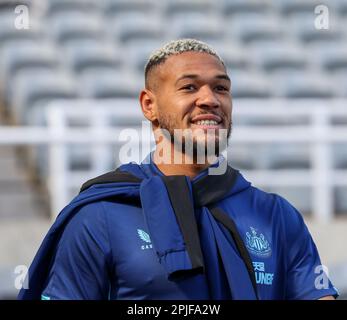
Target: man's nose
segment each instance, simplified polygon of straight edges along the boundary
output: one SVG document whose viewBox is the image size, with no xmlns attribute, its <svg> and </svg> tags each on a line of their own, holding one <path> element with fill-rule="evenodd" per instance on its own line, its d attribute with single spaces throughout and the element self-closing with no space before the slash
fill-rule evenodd
<svg viewBox="0 0 347 320">
<path fill-rule="evenodd" d="M 215 93 L 211 89 L 209 86 L 203 86 L 205 87 L 201 87 L 199 91 L 199 95 L 197 101 L 196 100 L 196 105 L 200 107 L 215 108 L 220 106 L 220 102 L 217 98 Z"/>
</svg>

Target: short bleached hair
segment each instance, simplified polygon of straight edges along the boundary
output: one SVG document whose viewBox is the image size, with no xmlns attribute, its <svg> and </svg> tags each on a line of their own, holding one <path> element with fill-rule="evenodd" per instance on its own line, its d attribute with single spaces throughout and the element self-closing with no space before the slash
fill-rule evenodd
<svg viewBox="0 0 347 320">
<path fill-rule="evenodd" d="M 145 80 L 147 86 L 148 75 L 151 70 L 156 66 L 160 64 L 164 63 L 169 56 L 176 55 L 180 54 L 184 52 L 201 52 L 209 54 L 215 56 L 225 67 L 225 63 L 215 50 L 207 44 L 201 41 L 194 39 L 179 39 L 171 41 L 160 48 L 154 51 L 150 56 L 145 66 Z"/>
</svg>

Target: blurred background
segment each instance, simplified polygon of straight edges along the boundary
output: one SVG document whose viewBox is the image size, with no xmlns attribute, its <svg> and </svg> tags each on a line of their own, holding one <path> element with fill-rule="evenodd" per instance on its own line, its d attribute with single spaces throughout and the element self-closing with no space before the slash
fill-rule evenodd
<svg viewBox="0 0 347 320">
<path fill-rule="evenodd" d="M 314 0 L 105 0 L 32 0 L 12 1 L 0 0 L 0 299 L 16 298 L 18 281 L 24 266 L 29 266 L 44 236 L 58 213 L 77 193 L 82 183 L 90 178 L 116 168 L 120 163 L 119 150 L 123 142 L 119 138 L 122 129 L 132 128 L 138 132 L 139 139 L 131 142 L 138 146 L 140 140 L 152 140 L 141 129 L 143 119 L 137 99 L 144 82 L 143 69 L 150 52 L 174 38 L 194 38 L 206 41 L 216 49 L 225 61 L 232 83 L 234 126 L 227 154 L 228 161 L 256 186 L 283 195 L 302 213 L 320 252 L 322 261 L 344 300 L 347 296 L 347 143 L 347 0 L 318 1 Z M 141 146 L 138 153 L 128 155 L 130 160 L 141 161 L 150 149 Z"/>
</svg>

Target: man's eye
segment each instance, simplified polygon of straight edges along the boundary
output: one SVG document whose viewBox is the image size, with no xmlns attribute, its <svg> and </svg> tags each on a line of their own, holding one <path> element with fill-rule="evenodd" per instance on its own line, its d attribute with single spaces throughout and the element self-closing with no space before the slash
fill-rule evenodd
<svg viewBox="0 0 347 320">
<path fill-rule="evenodd" d="M 227 87 L 220 85 L 215 88 L 219 91 L 229 91 L 229 89 Z"/>
<path fill-rule="evenodd" d="M 187 85 L 186 85 L 181 88 L 182 90 L 191 91 L 195 89 L 195 86 L 191 84 Z"/>
</svg>

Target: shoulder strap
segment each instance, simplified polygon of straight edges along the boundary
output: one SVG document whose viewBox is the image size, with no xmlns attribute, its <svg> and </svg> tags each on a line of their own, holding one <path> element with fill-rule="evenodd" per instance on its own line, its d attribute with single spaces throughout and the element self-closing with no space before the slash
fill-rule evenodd
<svg viewBox="0 0 347 320">
<path fill-rule="evenodd" d="M 215 206 L 208 206 L 209 210 L 216 219 L 218 221 L 224 225 L 230 233 L 235 243 L 241 257 L 247 269 L 256 297 L 259 299 L 257 289 L 255 273 L 249 253 L 245 246 L 245 245 L 237 229 L 235 222 L 225 213 L 219 208 Z"/>
<path fill-rule="evenodd" d="M 118 167 L 116 170 L 108 172 L 104 174 L 89 180 L 83 184 L 80 190 L 80 192 L 81 192 L 87 189 L 93 185 L 98 184 L 122 182 L 138 183 L 142 181 L 141 179 L 130 173 L 125 171 L 121 171 Z"/>
</svg>

